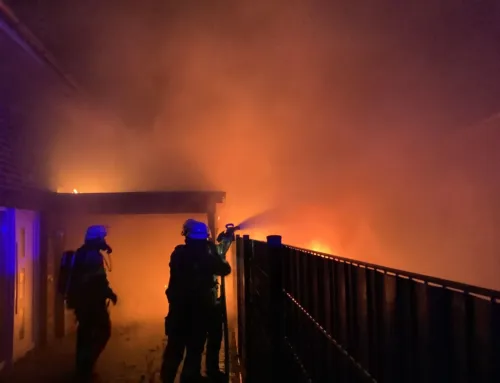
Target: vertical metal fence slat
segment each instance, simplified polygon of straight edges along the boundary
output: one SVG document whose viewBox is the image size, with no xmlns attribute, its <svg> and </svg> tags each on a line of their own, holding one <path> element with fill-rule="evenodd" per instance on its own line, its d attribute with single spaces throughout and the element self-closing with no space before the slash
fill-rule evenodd
<svg viewBox="0 0 500 383">
<path fill-rule="evenodd" d="M 252 288 L 251 269 L 252 255 L 253 249 L 251 240 L 248 236 L 244 236 L 242 240 L 243 274 L 243 290 L 245 306 L 243 313 L 244 317 L 244 332 L 245 330 L 243 346 L 243 365 L 245 366 L 244 375 L 244 379 L 249 382 L 251 382 L 253 377 L 253 352 L 254 348 L 252 342 L 253 333 L 251 324 L 253 318 L 252 311 L 253 307 L 252 298 L 253 292 Z"/>
<path fill-rule="evenodd" d="M 283 273 L 284 255 L 281 236 L 267 236 L 267 246 L 268 283 L 268 290 L 269 298 L 267 307 L 269 318 L 268 337 L 270 344 L 270 350 L 269 361 L 272 365 L 270 367 L 271 376 L 267 380 L 271 382 L 281 380 L 285 371 L 283 364 L 285 347 L 285 337 L 283 325 L 285 304 L 283 290 L 283 285 L 284 277 Z"/>
<path fill-rule="evenodd" d="M 440 287 L 427 286 L 429 309 L 428 307 L 429 323 L 429 355 L 430 375 L 429 373 L 430 382 L 441 382 L 449 380 L 450 375 L 451 349 L 452 344 L 450 334 L 450 326 L 451 296 L 448 290 Z"/>
<path fill-rule="evenodd" d="M 491 302 L 483 298 L 474 299 L 473 310 L 473 336 L 472 349 L 477 350 L 473 355 L 473 375 L 476 382 L 490 382 L 494 371 L 494 369 L 490 362 L 494 350 L 492 341 L 494 336 L 493 327 L 491 322 L 492 312 Z"/>
<path fill-rule="evenodd" d="M 310 312 L 309 297 L 309 286 L 310 280 L 309 275 L 309 271 L 308 254 L 301 252 L 299 252 L 300 264 L 300 272 L 302 284 L 301 285 L 301 296 L 302 300 L 300 303 L 306 311 Z"/>
<path fill-rule="evenodd" d="M 492 382 L 500 382 L 500 303 L 497 299 L 493 298 L 490 300 L 491 310 L 491 314 L 490 325 L 492 329 L 492 348 L 491 357 L 489 361 L 492 368 Z"/>
<path fill-rule="evenodd" d="M 380 381 L 383 382 L 385 377 L 384 372 L 384 367 L 385 351 L 384 346 L 385 342 L 384 319 L 384 313 L 385 297 L 384 286 L 385 274 L 380 272 L 376 272 L 374 280 L 375 296 L 375 311 L 377 318 L 376 328 L 377 338 L 375 356 L 377 364 L 377 368 L 375 377 Z"/>
<path fill-rule="evenodd" d="M 356 359 L 367 369 L 370 363 L 369 348 L 370 342 L 368 326 L 368 311 L 367 272 L 366 268 L 361 268 L 357 267 L 357 277 L 356 275 L 357 284 L 355 287 L 357 294 L 356 307 L 357 329 L 357 352 Z"/>
<path fill-rule="evenodd" d="M 351 355 L 357 355 L 357 339 L 358 335 L 356 309 L 358 297 L 354 287 L 357 282 L 356 268 L 350 263 L 345 263 L 345 277 L 346 275 L 345 285 L 346 293 L 347 335 L 347 341 L 345 346 Z"/>
<path fill-rule="evenodd" d="M 397 294 L 397 287 L 396 278 L 394 275 L 384 274 L 383 282 L 384 290 L 383 313 L 382 317 L 383 335 L 383 377 L 384 375 L 383 381 L 389 383 L 398 383 L 400 363 L 400 356 L 397 349 L 398 337 L 399 335 L 396 328 L 397 322 L 396 298 Z"/>
<path fill-rule="evenodd" d="M 325 285 L 329 287 L 329 279 L 327 274 L 325 274 L 325 270 L 327 270 L 327 259 L 318 257 L 317 262 L 317 271 L 316 275 L 317 281 L 317 322 L 321 325 L 323 329 L 327 330 L 327 312 L 329 308 L 325 299 L 325 293 L 329 294 L 329 291 L 326 290 Z"/>
<path fill-rule="evenodd" d="M 366 367 L 375 377 L 377 374 L 377 343 L 378 339 L 377 324 L 377 311 L 375 292 L 375 275 L 377 272 L 373 269 L 366 269 L 366 281 L 367 303 L 367 339 L 368 355 L 369 359 Z"/>
<path fill-rule="evenodd" d="M 319 316 L 319 304 L 318 289 L 319 283 L 318 279 L 319 279 L 318 265 L 320 258 L 317 256 L 310 256 L 309 259 L 310 266 L 309 270 L 309 274 L 310 278 L 309 278 L 310 308 L 309 312 L 312 317 L 318 320 Z"/>
<path fill-rule="evenodd" d="M 241 280 L 237 282 L 240 289 L 240 294 L 243 300 L 238 302 L 239 340 L 238 349 L 242 372 L 242 378 L 245 382 L 248 369 L 246 361 L 247 358 L 248 348 L 247 340 L 248 330 L 246 326 L 246 321 L 248 306 L 247 298 L 245 289 L 248 287 L 246 285 L 247 281 L 244 272 L 244 238 L 240 237 L 237 243 L 236 255 L 239 260 L 239 265 L 237 269 L 237 278 Z"/>
<path fill-rule="evenodd" d="M 336 264 L 336 292 L 337 290 L 336 299 L 336 314 L 335 319 L 336 329 L 336 333 L 335 335 L 340 344 L 341 344 L 346 348 L 348 339 L 347 328 L 347 316 L 346 293 L 345 270 L 345 265 L 343 262 Z"/>
<path fill-rule="evenodd" d="M 396 376 L 399 376 L 399 381 L 404 381 L 409 383 L 416 382 L 414 365 L 415 359 L 415 345 L 414 341 L 415 327 L 415 317 L 414 310 L 415 306 L 414 291 L 414 282 L 407 278 L 399 277 L 396 280 L 396 327 L 397 331 L 396 348 L 396 352 L 400 357 L 400 363 Z"/>
<path fill-rule="evenodd" d="M 333 308 L 333 301 L 332 299 L 335 293 L 333 286 L 332 264 L 335 262 L 329 259 L 325 259 L 323 267 L 323 279 L 324 283 L 323 288 L 324 289 L 322 297 L 323 297 L 323 304 L 325 309 L 324 316 L 324 327 L 327 332 L 330 336 L 333 336 L 332 316 Z"/>
<path fill-rule="evenodd" d="M 294 293 L 293 297 L 296 301 L 300 303 L 301 301 L 301 288 L 302 280 L 301 282 L 300 259 L 298 253 L 295 249 L 292 253 L 294 268 L 294 282 L 295 280 L 294 287 Z"/>
<path fill-rule="evenodd" d="M 420 382 L 425 381 L 425 382 L 429 381 L 429 371 L 430 367 L 429 360 L 429 355 L 428 351 L 430 346 L 429 337 L 429 329 L 428 300 L 428 294 L 427 285 L 424 283 L 418 283 L 416 282 L 414 287 L 415 303 L 414 309 L 415 321 L 414 333 L 415 351 L 415 364 L 419 367 L 415 371 L 415 381 Z"/>
<path fill-rule="evenodd" d="M 454 382 L 461 383 L 465 383 L 469 382 L 469 363 L 467 343 L 467 310 L 468 294 L 464 294 L 463 292 L 455 292 L 451 291 L 451 314 L 453 319 L 450 324 L 452 351 L 450 356 L 451 360 L 451 365 L 454 366 L 451 370 L 451 378 Z"/>
<path fill-rule="evenodd" d="M 321 334 L 316 324 L 318 321 L 319 314 L 318 279 L 318 261 L 321 259 L 317 256 L 313 255 L 309 257 L 310 267 L 309 269 L 310 281 L 309 289 L 310 293 L 310 314 L 312 318 L 309 319 L 311 329 L 310 348 L 311 370 L 311 375 L 316 379 L 318 379 L 321 362 L 319 359 L 320 346 L 321 342 L 320 336 Z"/>
<path fill-rule="evenodd" d="M 338 270 L 339 264 L 336 260 L 332 260 L 330 264 L 330 271 L 331 291 L 331 295 L 330 299 L 331 305 L 331 314 L 330 318 L 331 334 L 334 339 L 338 342 L 340 342 L 339 333 L 340 332 L 339 325 L 339 299 L 338 276 Z"/>
</svg>

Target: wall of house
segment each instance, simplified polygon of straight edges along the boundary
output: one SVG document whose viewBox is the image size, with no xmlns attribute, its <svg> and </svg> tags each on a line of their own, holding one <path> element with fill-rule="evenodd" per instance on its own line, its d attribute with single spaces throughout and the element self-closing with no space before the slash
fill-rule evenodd
<svg viewBox="0 0 500 383">
<path fill-rule="evenodd" d="M 5 228 L 1 223 L 4 208 L 21 208 L 39 211 L 43 209 L 47 189 L 51 185 L 48 163 L 50 148 L 56 127 L 51 125 L 52 116 L 56 114 L 55 104 L 50 103 L 52 95 L 65 96 L 66 88 L 51 70 L 21 48 L 4 30 L 0 28 L 0 122 L 0 227 Z M 14 314 L 13 304 L 15 293 L 15 277 L 9 267 L 10 257 L 7 257 L 5 243 L 11 240 L 14 233 L 2 231 L 0 238 L 0 369 L 8 365 L 12 359 L 13 320 Z M 36 344 L 42 344 L 46 339 L 45 309 L 49 300 L 55 300 L 54 296 L 48 297 L 45 283 L 46 279 L 47 243 L 46 229 L 42 227 L 41 232 L 36 231 L 36 244 L 40 246 L 40 268 L 34 279 L 37 291 L 41 292 L 36 298 L 35 306 L 40 309 L 38 322 L 41 326 L 35 335 Z"/>
</svg>

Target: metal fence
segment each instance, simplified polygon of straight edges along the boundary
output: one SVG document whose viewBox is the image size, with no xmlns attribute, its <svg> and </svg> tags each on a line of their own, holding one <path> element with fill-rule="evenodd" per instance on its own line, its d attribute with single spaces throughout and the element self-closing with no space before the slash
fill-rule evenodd
<svg viewBox="0 0 500 383">
<path fill-rule="evenodd" d="M 500 292 L 480 288 L 392 269 L 283 245 L 280 237 L 271 236 L 267 243 L 239 237 L 237 241 L 238 349 L 244 382 L 270 382 L 279 380 L 290 382 L 437 382 L 500 382 Z"/>
</svg>

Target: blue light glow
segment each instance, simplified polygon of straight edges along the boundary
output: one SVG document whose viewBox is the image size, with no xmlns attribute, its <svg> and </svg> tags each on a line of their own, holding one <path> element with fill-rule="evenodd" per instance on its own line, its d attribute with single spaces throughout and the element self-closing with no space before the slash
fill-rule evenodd
<svg viewBox="0 0 500 383">
<path fill-rule="evenodd" d="M 4 271 L 5 275 L 11 276 L 15 275 L 15 259 L 16 255 L 15 242 L 15 209 L 10 208 L 0 212 L 0 234 L 2 237 L 0 243 L 0 245 L 4 247 L 0 253 L 4 255 Z"/>
</svg>

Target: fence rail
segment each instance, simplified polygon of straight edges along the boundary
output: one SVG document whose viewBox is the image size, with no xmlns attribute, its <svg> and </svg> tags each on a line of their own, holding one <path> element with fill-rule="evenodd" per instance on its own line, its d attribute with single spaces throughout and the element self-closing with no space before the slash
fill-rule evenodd
<svg viewBox="0 0 500 383">
<path fill-rule="evenodd" d="M 281 237 L 270 236 L 267 243 L 244 237 L 237 238 L 238 348 L 245 383 L 270 382 L 279 379 L 289 382 L 383 382 L 396 383 L 437 382 L 500 382 L 500 292 L 346 259 L 281 244 Z"/>
</svg>

